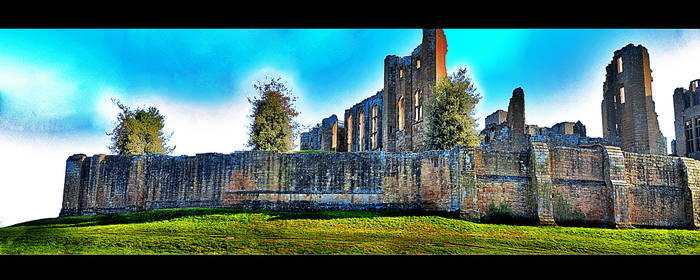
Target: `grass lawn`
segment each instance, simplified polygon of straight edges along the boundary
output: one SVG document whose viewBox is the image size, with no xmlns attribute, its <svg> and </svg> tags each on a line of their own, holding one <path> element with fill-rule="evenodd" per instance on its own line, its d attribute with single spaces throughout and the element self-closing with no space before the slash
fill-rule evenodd
<svg viewBox="0 0 700 280">
<path fill-rule="evenodd" d="M 191 208 L 187 209 L 172 209 L 108 215 L 65 217 L 32 221 L 0 229 L 0 254 L 700 254 L 700 232 L 692 230 L 648 229 L 614 229 L 567 227 L 551 227 L 481 224 L 441 216 L 387 212 L 322 212 L 300 213 Z"/>
</svg>

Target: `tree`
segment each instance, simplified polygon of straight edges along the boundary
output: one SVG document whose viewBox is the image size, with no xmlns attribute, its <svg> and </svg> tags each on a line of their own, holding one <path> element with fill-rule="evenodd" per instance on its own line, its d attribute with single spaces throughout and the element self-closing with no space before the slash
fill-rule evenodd
<svg viewBox="0 0 700 280">
<path fill-rule="evenodd" d="M 467 69 L 461 68 L 449 77 L 445 76 L 440 78 L 433 87 L 431 86 L 432 97 L 426 103 L 426 116 L 427 120 L 426 129 L 424 133 L 424 147 L 428 150 L 447 150 L 459 145 L 472 147 L 479 145 L 480 139 L 477 130 L 477 124 L 474 116 L 475 112 L 474 110 L 481 98 L 467 73 Z"/>
<path fill-rule="evenodd" d="M 132 110 L 118 100 L 113 98 L 112 101 L 121 111 L 118 116 L 118 123 L 114 129 L 106 134 L 111 137 L 112 142 L 109 147 L 110 151 L 116 154 L 123 155 L 152 154 L 152 153 L 167 154 L 171 154 L 175 148 L 167 146 L 172 134 L 163 134 L 164 122 L 164 116 L 160 114 L 159 110 L 154 107 L 150 107 L 146 110 L 139 108 Z"/>
<path fill-rule="evenodd" d="M 294 103 L 296 98 L 281 80 L 281 77 L 266 77 L 265 82 L 256 81 L 254 87 L 259 95 L 248 99 L 253 108 L 250 117 L 252 124 L 249 128 L 249 139 L 247 146 L 255 150 L 286 152 L 294 148 L 294 140 L 299 132 L 299 124 L 295 119 L 299 114 L 294 107 Z"/>
</svg>

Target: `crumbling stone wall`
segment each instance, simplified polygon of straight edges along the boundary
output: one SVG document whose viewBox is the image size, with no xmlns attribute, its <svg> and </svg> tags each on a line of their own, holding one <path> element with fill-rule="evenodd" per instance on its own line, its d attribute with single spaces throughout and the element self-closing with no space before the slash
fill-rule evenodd
<svg viewBox="0 0 700 280">
<path fill-rule="evenodd" d="M 673 94 L 674 114 L 674 127 L 676 139 L 672 143 L 673 154 L 676 155 L 700 159 L 700 105 L 700 79 L 691 81 L 687 90 L 681 87 L 675 89 Z"/>
<path fill-rule="evenodd" d="M 67 158 L 63 205 L 60 215 L 84 215 L 180 207 L 221 207 L 291 211 L 340 210 L 380 210 L 385 209 L 455 213 L 466 219 L 485 222 L 495 211 L 516 221 L 546 225 L 589 225 L 622 227 L 639 227 L 697 228 L 700 224 L 700 162 L 687 158 L 630 153 L 613 146 L 594 146 L 587 148 L 551 147 L 545 142 L 531 142 L 526 150 L 516 151 L 479 147 L 471 149 L 461 148 L 445 151 L 388 153 L 384 152 L 318 153 L 238 152 L 228 154 L 209 153 L 192 156 L 140 155 L 136 156 L 96 155 L 90 157 L 80 154 Z"/>
<path fill-rule="evenodd" d="M 347 151 L 353 152 L 362 151 L 379 151 L 383 150 L 383 131 L 382 133 L 383 120 L 382 115 L 384 110 L 383 91 L 379 91 L 374 95 L 363 100 L 345 111 L 344 118 L 345 122 L 344 139 Z M 377 119 L 375 124 L 376 134 L 376 144 L 372 146 L 372 132 L 373 127 L 372 112 L 373 108 L 377 108 Z"/>
<path fill-rule="evenodd" d="M 543 142 L 552 147 L 581 147 L 599 145 L 608 145 L 609 141 L 605 138 L 594 138 L 586 136 L 586 127 L 579 121 L 575 122 L 561 122 L 556 124 L 550 128 L 546 127 L 539 127 L 535 125 L 528 125 L 525 123 L 524 108 L 524 91 L 520 88 L 515 88 L 509 103 L 509 111 L 498 110 L 490 115 L 486 117 L 486 126 L 480 133 L 482 146 L 501 150 L 518 151 L 528 150 L 532 142 Z"/>
<path fill-rule="evenodd" d="M 456 177 L 450 175 L 464 168 L 466 153 L 455 151 L 429 154 L 364 152 L 360 153 L 309 153 L 237 152 L 230 154 L 209 153 L 192 156 L 141 155 L 135 156 L 97 155 L 90 157 L 80 154 L 69 157 L 66 164 L 66 176 L 63 207 L 60 215 L 84 215 L 183 207 L 230 207 L 235 208 L 295 211 L 334 210 L 364 210 L 393 209 L 415 211 L 423 209 L 423 205 L 430 211 L 458 211 L 459 192 L 453 188 Z M 461 161 L 448 158 L 461 155 Z M 433 162 L 443 162 L 434 167 Z"/>
<path fill-rule="evenodd" d="M 501 205 L 507 206 L 510 210 L 511 219 L 518 221 L 527 222 L 536 221 L 536 211 L 533 194 L 531 188 L 529 172 L 529 153 L 525 151 L 507 151 L 488 148 L 477 148 L 474 152 L 474 167 L 476 175 L 475 185 L 476 193 L 476 207 L 472 211 L 472 216 L 480 218 Z"/>
<path fill-rule="evenodd" d="M 606 186 L 603 167 L 603 155 L 601 149 L 581 149 L 566 147 L 550 147 L 550 156 L 553 187 L 552 194 L 552 205 L 556 224 L 569 224 L 602 225 L 607 223 L 610 219 L 609 215 L 610 203 L 610 192 Z"/>
<path fill-rule="evenodd" d="M 311 150 L 311 143 L 310 132 L 301 132 L 300 135 L 300 150 Z"/>
<path fill-rule="evenodd" d="M 338 117 L 334 114 L 329 117 L 324 119 L 318 124 L 307 132 L 300 133 L 300 150 L 338 151 L 346 151 L 345 130 L 343 122 L 337 118 Z"/>
<path fill-rule="evenodd" d="M 627 152 L 623 152 L 625 157 L 625 168 L 626 180 L 630 186 L 629 190 L 630 220 L 632 224 L 655 226 L 680 227 L 686 227 L 691 221 L 687 219 L 689 209 L 687 203 L 687 199 L 690 195 L 690 189 L 686 187 L 681 187 L 681 178 L 678 158 L 654 155 L 646 156 Z"/>
<path fill-rule="evenodd" d="M 329 142 L 325 136 L 325 120 L 314 128 L 304 134 L 300 141 L 301 150 L 370 151 L 380 151 L 397 152 L 408 151 L 417 152 L 423 150 L 423 132 L 425 124 L 422 104 L 426 102 L 431 96 L 430 87 L 436 83 L 437 79 L 447 75 L 446 70 L 445 58 L 447 51 L 446 37 L 441 29 L 424 29 L 421 43 L 413 51 L 410 55 L 402 57 L 391 55 L 386 56 L 384 63 L 384 87 L 376 94 L 346 110 L 343 120 L 339 124 L 344 122 L 345 126 L 338 129 L 338 133 L 342 133 L 343 143 L 339 149 L 327 148 Z M 377 112 L 376 120 L 373 120 L 372 109 L 376 104 Z M 377 126 L 375 135 L 376 139 L 372 140 L 373 123 Z"/>
<path fill-rule="evenodd" d="M 447 75 L 446 71 L 445 58 L 447 51 L 447 41 L 442 29 L 424 29 L 422 41 L 409 56 L 400 57 L 395 55 L 388 55 L 384 60 L 384 111 L 383 140 L 386 151 L 391 152 L 411 151 L 416 152 L 423 150 L 423 133 L 425 126 L 423 106 L 432 95 L 430 88 L 439 78 Z"/>
</svg>

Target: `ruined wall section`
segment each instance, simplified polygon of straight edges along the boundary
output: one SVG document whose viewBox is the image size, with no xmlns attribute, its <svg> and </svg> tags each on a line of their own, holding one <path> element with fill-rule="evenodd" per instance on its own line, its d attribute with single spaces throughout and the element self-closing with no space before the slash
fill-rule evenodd
<svg viewBox="0 0 700 280">
<path fill-rule="evenodd" d="M 311 145 L 310 140 L 311 142 L 310 133 L 311 132 L 301 132 L 300 135 L 300 150 L 311 150 Z"/>
<path fill-rule="evenodd" d="M 310 131 L 300 133 L 300 150 L 336 151 L 340 151 L 344 152 L 347 151 L 347 143 L 345 139 L 346 135 L 344 123 L 334 114 L 329 117 L 325 118 L 318 124 L 309 130 Z"/>
<path fill-rule="evenodd" d="M 222 207 L 287 211 L 346 210 L 392 210 L 459 213 L 462 218 L 477 221 L 486 221 L 495 214 L 507 216 L 517 221 L 545 225 L 593 225 L 598 226 L 696 228 L 700 223 L 700 163 L 692 159 L 625 152 L 615 146 L 599 146 L 587 148 L 551 147 L 543 142 L 532 142 L 526 151 L 506 151 L 483 147 L 471 149 L 457 148 L 447 151 L 388 153 L 380 152 L 326 153 L 237 152 L 230 154 L 209 153 L 190 156 L 140 155 L 136 156 L 96 155 L 90 157 L 80 154 L 67 158 L 62 216 L 99 214 L 181 207 Z"/>
<path fill-rule="evenodd" d="M 399 57 L 394 55 L 390 55 L 385 58 L 384 87 L 384 143 L 388 152 L 405 151 L 412 151 L 412 132 L 414 116 L 414 110 L 412 109 L 414 104 L 413 91 L 413 75 L 414 67 L 412 67 L 412 56 Z"/>
<path fill-rule="evenodd" d="M 687 219 L 692 210 L 687 203 L 691 198 L 690 189 L 682 185 L 683 172 L 679 158 L 655 155 L 642 155 L 634 153 L 623 152 L 625 159 L 625 170 L 626 180 L 630 186 L 629 190 L 630 220 L 633 225 L 638 225 L 668 227 L 688 227 L 692 221 Z"/>
<path fill-rule="evenodd" d="M 606 80 L 604 84 L 604 99 L 601 105 L 603 118 L 603 136 L 611 140 L 611 145 L 620 146 L 625 151 L 646 154 L 655 154 L 666 155 L 666 141 L 660 131 L 654 102 L 652 98 L 651 85 L 652 80 L 648 50 L 640 45 L 636 46 L 629 44 L 621 49 L 614 52 L 613 59 L 606 68 Z"/>
<path fill-rule="evenodd" d="M 675 89 L 673 94 L 674 114 L 674 121 L 675 141 L 672 142 L 673 153 L 680 156 L 690 157 L 696 159 L 700 159 L 700 105 L 700 79 L 691 81 L 687 90 L 681 87 Z"/>
<path fill-rule="evenodd" d="M 393 210 L 450 212 L 459 211 L 459 170 L 466 168 L 463 164 L 469 162 L 467 153 L 458 150 L 425 154 L 364 152 L 360 153 L 308 153 L 238 152 L 227 154 L 214 153 L 185 156 L 144 155 L 134 156 L 96 155 L 91 157 L 76 155 L 69 157 L 66 164 L 66 176 L 63 207 L 60 215 L 86 215 L 169 208 L 196 207 L 223 207 L 288 211 L 338 210 Z"/>
<path fill-rule="evenodd" d="M 349 109 L 345 110 L 344 117 L 344 130 L 345 134 L 344 141 L 347 145 L 346 150 L 351 152 L 366 151 L 381 151 L 384 149 L 382 139 L 384 138 L 383 133 L 384 119 L 382 116 L 384 113 L 384 91 L 382 90 L 358 103 Z M 375 106 L 377 110 L 376 127 L 376 143 L 372 147 L 372 111 Z"/>
<path fill-rule="evenodd" d="M 584 149 L 565 147 L 550 147 L 550 153 L 552 184 L 552 205 L 556 224 L 576 224 L 599 225 L 607 224 L 610 219 L 610 192 L 606 186 L 603 170 L 603 155 L 601 149 Z"/>
<path fill-rule="evenodd" d="M 525 126 L 525 118 L 524 97 L 524 93 L 522 88 L 518 87 L 512 92 L 512 96 L 509 101 L 509 107 L 508 107 L 506 123 L 510 130 L 511 138 L 516 139 L 522 137 L 526 133 Z"/>
<path fill-rule="evenodd" d="M 530 154 L 526 151 L 508 151 L 479 147 L 474 152 L 474 168 L 476 176 L 476 212 L 474 216 L 481 218 L 501 207 L 507 206 L 513 219 L 517 221 L 528 222 L 536 220 L 536 210 L 529 172 Z"/>
</svg>

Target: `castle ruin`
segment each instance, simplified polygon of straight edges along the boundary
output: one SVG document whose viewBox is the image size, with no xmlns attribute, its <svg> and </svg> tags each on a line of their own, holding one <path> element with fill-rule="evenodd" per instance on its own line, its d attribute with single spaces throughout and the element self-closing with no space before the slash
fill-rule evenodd
<svg viewBox="0 0 700 280">
<path fill-rule="evenodd" d="M 672 154 L 696 159 L 700 159 L 700 105 L 700 78 L 690 82 L 688 90 L 681 87 L 675 89 L 673 96 L 674 112 L 674 127 L 676 138 L 672 143 Z"/>
<path fill-rule="evenodd" d="M 301 138 L 300 149 L 305 150 L 341 151 L 346 152 L 369 151 L 401 152 L 408 151 L 417 152 L 422 150 L 423 134 L 425 127 L 423 108 L 423 103 L 431 97 L 430 86 L 435 84 L 438 78 L 447 75 L 446 71 L 445 58 L 447 51 L 447 42 L 442 29 L 424 29 L 421 44 L 416 47 L 410 55 L 401 57 L 394 55 L 387 55 L 384 61 L 384 87 L 374 95 L 344 111 L 344 126 L 338 126 L 336 133 L 347 141 L 341 149 L 330 149 L 320 148 L 330 146 L 322 144 L 314 145 L 311 141 L 328 141 L 320 138 L 313 138 L 315 128 L 308 132 L 304 132 Z M 319 129 L 323 130 L 323 124 L 319 124 Z"/>
<path fill-rule="evenodd" d="M 487 117 L 481 145 L 473 148 L 458 147 L 445 151 L 422 151 L 423 115 L 422 104 L 431 94 L 429 88 L 445 71 L 446 40 L 442 30 L 425 29 L 421 43 L 408 57 L 387 56 L 385 60 L 384 89 L 345 110 L 343 121 L 332 115 L 310 130 L 301 134 L 301 149 L 334 151 L 343 153 L 284 153 L 257 151 L 236 152 L 229 154 L 210 153 L 193 156 L 138 155 L 134 156 L 75 154 L 67 159 L 61 216 L 102 214 L 179 207 L 219 207 L 284 211 L 351 210 L 392 210 L 454 213 L 471 221 L 488 221 L 488 214 L 503 204 L 511 210 L 509 217 L 516 221 L 548 225 L 588 225 L 624 228 L 637 227 L 700 228 L 700 162 L 690 158 L 665 156 L 665 139 L 659 130 L 651 94 L 651 74 L 647 49 L 631 44 L 616 52 L 607 70 L 602 109 L 604 138 L 588 138 L 582 122 L 560 122 L 550 128 L 525 124 L 524 89 L 514 89 L 507 111 L 498 110 Z M 700 145 L 700 113 L 697 99 L 700 80 L 695 80 L 688 91 L 677 89 L 674 95 L 676 110 L 676 135 L 681 127 L 690 131 L 692 137 L 678 139 L 673 148 L 681 155 L 694 155 Z M 682 150 L 683 144 L 694 145 L 692 150 Z"/>
<path fill-rule="evenodd" d="M 560 122 L 551 127 L 540 127 L 536 125 L 529 125 L 525 123 L 524 92 L 522 88 L 516 88 L 513 92 L 508 107 L 508 111 L 498 110 L 486 117 L 485 127 L 480 133 L 482 140 L 480 144 L 482 146 L 505 151 L 521 151 L 529 149 L 529 143 L 536 142 L 546 143 L 551 147 L 555 146 L 560 147 L 585 147 L 597 145 L 609 145 L 608 141 L 604 138 L 595 138 L 586 136 L 586 128 L 580 121 L 574 122 Z"/>
<path fill-rule="evenodd" d="M 613 58 L 606 68 L 606 79 L 604 83 L 604 91 L 602 105 L 603 137 L 609 140 L 610 144 L 621 147 L 623 151 L 648 154 L 667 155 L 666 140 L 660 131 L 653 99 L 651 86 L 652 80 L 649 55 L 647 49 L 640 45 L 629 44 L 621 49 L 614 52 Z"/>
<path fill-rule="evenodd" d="M 307 132 L 302 132 L 300 135 L 300 149 L 303 150 L 338 151 L 344 151 L 345 149 L 344 132 L 344 124 L 340 121 L 338 119 L 336 115 L 331 115 L 331 116 L 322 120 L 322 122 L 311 129 Z"/>
</svg>

